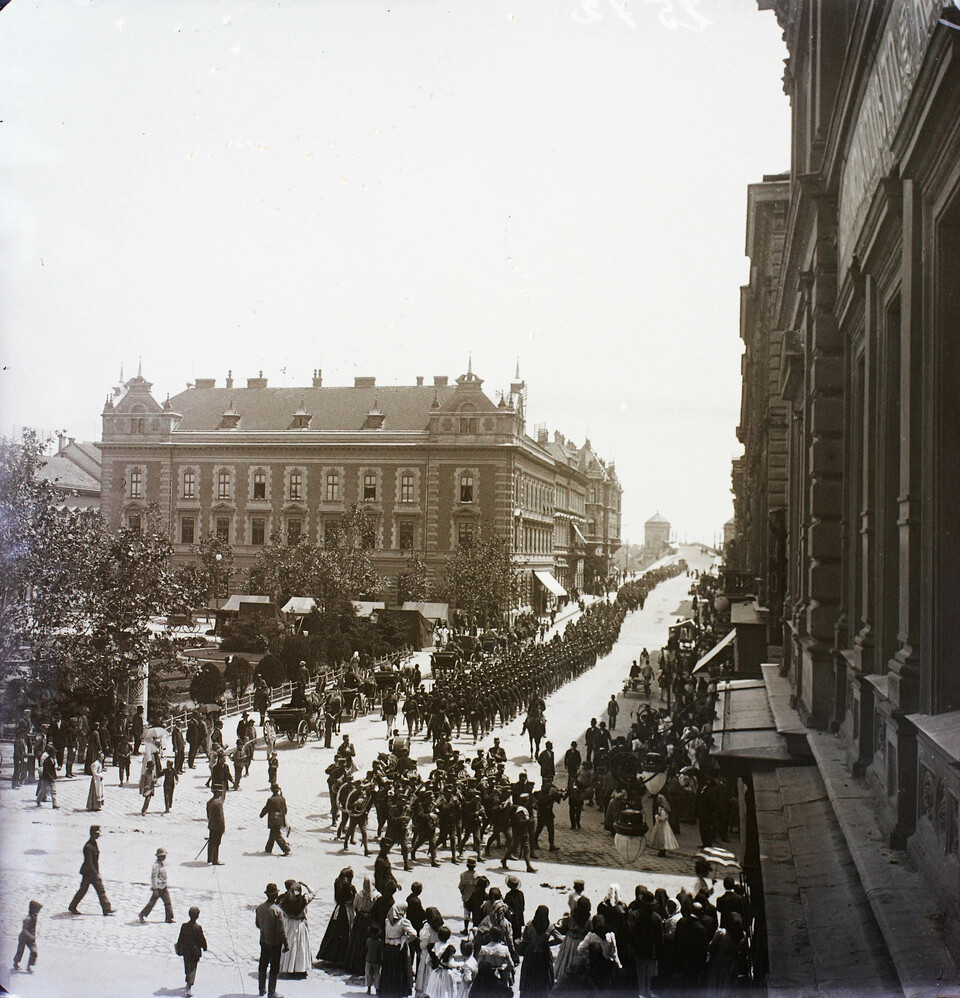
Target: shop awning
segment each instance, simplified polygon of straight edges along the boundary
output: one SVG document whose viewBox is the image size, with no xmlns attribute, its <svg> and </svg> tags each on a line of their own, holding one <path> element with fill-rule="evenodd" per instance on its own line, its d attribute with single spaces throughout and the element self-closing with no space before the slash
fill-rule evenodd
<svg viewBox="0 0 960 998">
<path fill-rule="evenodd" d="M 558 597 L 567 595 L 566 591 L 549 571 L 535 571 L 533 573 L 541 584 L 553 595 Z"/>
<path fill-rule="evenodd" d="M 703 668 L 722 650 L 732 642 L 736 635 L 736 630 L 733 629 L 707 653 L 699 660 L 692 671 L 695 673 Z"/>
<path fill-rule="evenodd" d="M 586 545 L 587 541 L 584 535 L 581 531 L 579 527 L 574 523 L 572 526 L 577 538 L 582 544 Z"/>
<path fill-rule="evenodd" d="M 308 616 L 316 607 L 316 600 L 312 597 L 291 597 L 281 609 L 281 613 L 286 614 L 292 614 L 300 616 Z"/>
</svg>

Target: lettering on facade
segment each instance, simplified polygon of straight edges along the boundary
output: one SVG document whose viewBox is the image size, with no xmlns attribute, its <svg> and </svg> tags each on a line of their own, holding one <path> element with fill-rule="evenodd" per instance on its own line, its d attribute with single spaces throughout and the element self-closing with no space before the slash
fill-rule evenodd
<svg viewBox="0 0 960 998">
<path fill-rule="evenodd" d="M 941 0 L 902 0 L 892 7 L 864 93 L 840 184 L 838 242 L 841 270 L 847 269 L 871 197 L 881 177 L 889 173 L 893 165 L 892 143 L 942 9 Z"/>
</svg>

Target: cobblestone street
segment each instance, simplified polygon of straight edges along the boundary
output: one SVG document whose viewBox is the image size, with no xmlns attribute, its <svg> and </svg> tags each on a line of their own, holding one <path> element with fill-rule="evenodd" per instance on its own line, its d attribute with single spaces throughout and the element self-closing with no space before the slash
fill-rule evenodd
<svg viewBox="0 0 960 998">
<path fill-rule="evenodd" d="M 295 877 L 319 892 L 310 909 L 311 942 L 316 948 L 332 908 L 331 883 L 343 865 L 352 865 L 358 878 L 373 870 L 373 855 L 366 859 L 357 845 L 346 855 L 331 834 L 324 770 L 334 754 L 313 739 L 302 750 L 281 739 L 279 778 L 289 805 L 291 856 L 265 855 L 266 827 L 259 814 L 268 793 L 264 752 L 260 748 L 249 777 L 225 801 L 227 829 L 220 853 L 225 865 L 216 869 L 205 864 L 207 772 L 204 758 L 179 781 L 172 813 L 164 815 L 161 800 L 144 817 L 136 785 L 140 759 L 134 759 L 133 782 L 120 789 L 115 768 L 106 770 L 106 806 L 96 815 L 84 810 L 89 777 L 58 782 L 59 811 L 34 805 L 34 788 L 3 789 L 0 801 L 0 834 L 5 842 L 0 869 L 0 985 L 23 996 L 177 994 L 183 972 L 172 947 L 189 905 L 198 904 L 210 951 L 200 964 L 197 995 L 255 994 L 255 961 L 258 949 L 253 913 L 266 883 Z M 683 825 L 680 852 L 662 859 L 645 851 L 636 870 L 625 871 L 596 808 L 585 808 L 581 830 L 570 830 L 565 803 L 557 807 L 557 853 L 548 853 L 544 834 L 534 874 L 520 874 L 529 912 L 544 902 L 557 914 L 575 875 L 586 879 L 588 893 L 597 901 L 612 881 L 631 894 L 637 882 L 674 891 L 693 880 L 691 857 L 700 842 L 694 825 Z M 560 756 L 571 739 L 580 738 L 591 716 L 599 716 L 611 692 L 619 692 L 630 665 L 642 648 L 659 649 L 690 582 L 682 575 L 657 587 L 643 610 L 628 616 L 614 651 L 589 672 L 550 696 L 547 707 L 548 734 Z M 116 917 L 103 919 L 94 891 L 81 902 L 82 916 L 71 916 L 65 909 L 78 885 L 82 846 L 93 822 L 102 825 L 100 870 Z M 455 928 L 459 924 L 458 867 L 445 862 L 436 870 L 420 859 L 413 873 L 397 872 L 405 894 L 414 878 L 423 882 L 425 903 L 437 905 Z M 34 975 L 9 975 L 11 952 L 30 898 L 43 901 L 39 932 L 40 959 Z M 161 905 L 153 910 L 147 925 L 139 924 L 137 913 L 149 897 L 149 876 L 156 848 L 164 846 L 177 925 L 164 925 Z M 384 747 L 385 727 L 376 712 L 342 726 L 357 746 L 357 762 L 363 770 Z M 537 777 L 519 719 L 496 731 L 508 753 L 508 771 L 514 777 L 524 768 Z M 341 978 L 318 969 L 305 981 L 283 982 L 287 995 L 355 994 Z M 412 751 L 424 776 L 431 765 L 429 744 L 417 738 Z M 498 854 L 477 867 L 503 886 Z M 461 737 L 454 743 L 465 755 L 473 755 L 472 738 Z M 622 701 L 621 728 L 638 701 Z"/>
</svg>

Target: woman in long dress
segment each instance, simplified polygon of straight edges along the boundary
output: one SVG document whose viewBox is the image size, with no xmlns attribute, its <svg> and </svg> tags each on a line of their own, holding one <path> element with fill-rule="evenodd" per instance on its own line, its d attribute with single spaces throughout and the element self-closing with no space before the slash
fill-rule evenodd
<svg viewBox="0 0 960 998">
<path fill-rule="evenodd" d="M 383 954 L 380 982 L 379 998 L 405 998 L 409 996 L 412 984 L 408 948 L 411 942 L 417 938 L 410 921 L 405 917 L 406 903 L 396 902 L 387 915 L 385 926 Z"/>
<path fill-rule="evenodd" d="M 591 911 L 591 901 L 582 895 L 575 903 L 572 911 L 568 916 L 564 916 L 558 929 L 564 935 L 554 965 L 554 972 L 555 980 L 559 984 L 573 959 L 579 945 L 589 930 Z"/>
<path fill-rule="evenodd" d="M 104 801 L 103 766 L 104 758 L 103 753 L 99 753 L 97 757 L 91 762 L 91 779 L 86 806 L 88 811 L 98 811 L 102 808 Z"/>
<path fill-rule="evenodd" d="M 546 998 L 555 982 L 552 957 L 550 952 L 551 926 L 547 905 L 539 905 L 533 918 L 524 929 L 519 948 L 522 958 L 520 969 L 519 988 L 520 998 Z"/>
<path fill-rule="evenodd" d="M 334 882 L 334 898 L 335 906 L 315 959 L 337 966 L 344 965 L 355 913 L 353 903 L 357 893 L 353 880 L 354 874 L 352 868 L 348 867 L 342 870 Z"/>
<path fill-rule="evenodd" d="M 651 843 L 651 848 L 658 849 L 658 857 L 664 857 L 668 851 L 674 851 L 678 849 L 679 845 L 670 823 L 670 810 L 665 797 L 659 794 L 656 799 L 656 810 L 654 828 Z"/>
<path fill-rule="evenodd" d="M 343 965 L 351 975 L 363 975 L 365 969 L 367 941 L 371 922 L 371 911 L 381 895 L 373 886 L 369 877 L 365 877 L 361 889 L 353 899 L 354 917 Z"/>
<path fill-rule="evenodd" d="M 415 980 L 415 993 L 418 998 L 422 998 L 427 992 L 427 983 L 430 976 L 431 968 L 430 954 L 433 947 L 439 940 L 439 930 L 443 924 L 443 919 L 439 910 L 435 907 L 428 907 L 425 912 L 425 920 L 418 934 L 419 956 Z"/>
<path fill-rule="evenodd" d="M 294 880 L 286 880 L 285 885 L 286 890 L 277 900 L 281 911 L 288 947 L 281 955 L 279 973 L 298 978 L 305 978 L 312 964 L 306 912 L 307 905 L 315 896 L 308 886 Z"/>
</svg>

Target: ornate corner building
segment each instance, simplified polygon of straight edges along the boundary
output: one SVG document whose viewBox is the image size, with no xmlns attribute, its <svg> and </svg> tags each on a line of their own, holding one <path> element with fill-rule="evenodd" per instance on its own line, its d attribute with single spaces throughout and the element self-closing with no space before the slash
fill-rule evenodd
<svg viewBox="0 0 960 998">
<path fill-rule="evenodd" d="M 526 386 L 518 374 L 496 403 L 487 396 L 472 366 L 451 384 L 445 376 L 410 386 L 378 386 L 374 377 L 357 377 L 353 386 L 324 386 L 318 370 L 309 386 L 272 388 L 262 374 L 238 386 L 230 375 L 221 387 L 212 379 L 197 379 L 187 390 L 159 404 L 142 372 L 114 390 L 103 409 L 102 464 L 102 512 L 109 526 L 140 526 L 149 506 L 159 506 L 179 560 L 192 559 L 195 546 L 203 536 L 216 535 L 233 546 L 238 566 L 248 569 L 266 545 L 304 542 L 322 547 L 346 510 L 355 504 L 376 523 L 375 563 L 389 581 L 407 569 L 413 551 L 425 560 L 430 577 L 439 578 L 447 558 L 483 530 L 508 538 L 515 563 L 523 572 L 527 604 L 542 609 L 551 595 L 583 589 L 585 567 L 607 562 L 620 543 L 620 489 L 612 463 L 601 463 L 588 444 L 578 448 L 557 433 L 551 442 L 543 429 L 535 439 L 526 434 Z"/>
<path fill-rule="evenodd" d="M 749 187 L 747 229 L 750 282 L 741 290 L 741 330 L 744 346 L 741 425 L 737 429 L 745 454 L 733 464 L 735 519 L 727 554 L 734 567 L 757 577 L 758 602 L 769 611 L 768 648 L 804 727 L 838 735 L 847 771 L 870 788 L 886 846 L 908 852 L 947 911 L 947 934 L 955 953 L 960 881 L 958 834 L 960 774 L 960 384 L 960 29 L 956 6 L 939 0 L 760 0 L 760 8 L 774 10 L 789 50 L 784 83 L 792 108 L 791 171 Z"/>
</svg>

